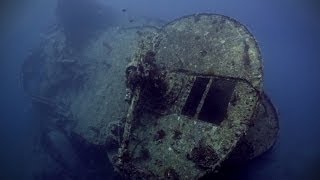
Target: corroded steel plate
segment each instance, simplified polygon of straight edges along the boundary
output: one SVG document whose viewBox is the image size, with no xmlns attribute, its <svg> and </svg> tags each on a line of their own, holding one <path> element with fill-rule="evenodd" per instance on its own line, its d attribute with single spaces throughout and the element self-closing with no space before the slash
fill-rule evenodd
<svg viewBox="0 0 320 180">
<path fill-rule="evenodd" d="M 132 112 L 128 116 L 130 120 L 124 122 L 124 135 L 118 157 L 115 158 L 119 171 L 128 177 L 135 178 L 168 178 L 191 179 L 199 178 L 208 173 L 218 170 L 222 162 L 227 159 L 243 137 L 247 133 L 250 126 L 256 118 L 262 84 L 262 60 L 255 40 L 245 27 L 238 22 L 227 17 L 213 14 L 197 14 L 176 20 L 164 26 L 159 34 L 152 39 L 152 48 L 141 47 L 140 56 L 144 56 L 148 50 L 155 53 L 155 62 L 166 75 L 163 81 L 166 87 L 176 87 L 167 89 L 169 96 L 165 96 L 163 102 L 168 104 L 144 107 L 145 101 L 152 105 L 153 94 L 157 94 L 156 89 L 148 93 L 142 92 L 132 106 Z"/>
</svg>

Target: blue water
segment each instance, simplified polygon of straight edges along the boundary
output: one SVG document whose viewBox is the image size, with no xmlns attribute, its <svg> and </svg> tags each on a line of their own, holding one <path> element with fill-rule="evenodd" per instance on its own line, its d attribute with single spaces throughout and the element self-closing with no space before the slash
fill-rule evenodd
<svg viewBox="0 0 320 180">
<path fill-rule="evenodd" d="M 235 179 L 302 179 L 320 169 L 320 141 L 317 137 L 320 137 L 320 111 L 318 102 L 320 101 L 320 70 L 320 43 L 319 7 L 308 1 L 299 1 L 271 0 L 267 1 L 245 0 L 241 1 L 233 0 L 226 1 L 210 0 L 121 0 L 106 0 L 106 4 L 112 5 L 116 11 L 126 8 L 132 17 L 144 16 L 166 20 L 171 20 L 181 16 L 201 12 L 213 12 L 233 17 L 247 26 L 259 42 L 264 60 L 265 72 L 265 89 L 279 110 L 280 114 L 280 137 L 274 149 L 270 152 L 234 173 Z M 32 133 L 36 130 L 38 121 L 31 118 L 27 110 L 30 104 L 29 100 L 23 93 L 19 84 L 19 74 L 20 66 L 30 49 L 37 46 L 40 40 L 40 33 L 44 32 L 54 17 L 55 4 L 54 0 L 43 1 L 37 0 L 30 1 L 7 17 L 11 20 L 1 24 L 0 45 L 1 70 L 0 117 L 0 179 L 26 179 L 29 167 L 33 165 L 32 158 L 28 156 L 32 148 Z"/>
</svg>

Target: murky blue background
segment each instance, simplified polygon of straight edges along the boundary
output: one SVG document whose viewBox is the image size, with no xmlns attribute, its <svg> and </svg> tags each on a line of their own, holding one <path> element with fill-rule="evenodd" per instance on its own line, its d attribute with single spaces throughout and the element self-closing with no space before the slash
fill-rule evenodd
<svg viewBox="0 0 320 180">
<path fill-rule="evenodd" d="M 264 60 L 265 70 L 265 89 L 279 110 L 280 114 L 280 137 L 274 149 L 270 152 L 234 173 L 235 179 L 298 179 L 316 177 L 309 175 L 320 170 L 320 116 L 319 94 L 320 90 L 320 25 L 320 10 L 318 4 L 307 1 L 255 0 L 229 0 L 225 1 L 211 0 L 104 0 L 109 4 L 121 15 L 121 9 L 126 8 L 132 17 L 146 16 L 166 20 L 171 20 L 181 16 L 201 12 L 211 12 L 231 16 L 247 26 L 259 42 Z M 41 35 L 53 21 L 55 10 L 55 0 L 31 0 L 24 3 L 17 3 L 15 7 L 6 14 L 2 12 L 0 38 L 0 80 L 1 85 L 0 96 L 0 179 L 25 179 L 28 172 L 29 167 L 33 165 L 32 159 L 29 155 L 32 150 L 32 133 L 36 130 L 38 121 L 30 117 L 27 110 L 30 106 L 29 100 L 23 93 L 19 84 L 19 72 L 21 64 L 31 49 L 39 44 Z"/>
</svg>

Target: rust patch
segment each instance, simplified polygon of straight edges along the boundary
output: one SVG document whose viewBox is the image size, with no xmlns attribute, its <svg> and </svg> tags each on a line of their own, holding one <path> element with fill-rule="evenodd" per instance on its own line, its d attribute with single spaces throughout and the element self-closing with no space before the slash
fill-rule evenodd
<svg viewBox="0 0 320 180">
<path fill-rule="evenodd" d="M 173 168 L 169 168 L 165 170 L 164 175 L 165 179 L 174 180 L 178 180 L 179 178 L 179 176 Z"/>
<path fill-rule="evenodd" d="M 192 161 L 196 164 L 198 168 L 203 169 L 211 169 L 219 160 L 219 158 L 217 154 L 213 148 L 207 145 L 206 145 L 202 142 L 200 142 L 198 146 L 193 148 L 190 154 L 187 154 L 187 158 Z"/>
<path fill-rule="evenodd" d="M 180 130 L 176 129 L 175 128 L 173 135 L 173 139 L 176 140 L 177 140 L 181 139 L 182 133 Z"/>
<path fill-rule="evenodd" d="M 157 132 L 154 136 L 154 141 L 161 141 L 166 135 L 165 131 L 161 129 L 162 130 L 157 131 Z"/>
</svg>

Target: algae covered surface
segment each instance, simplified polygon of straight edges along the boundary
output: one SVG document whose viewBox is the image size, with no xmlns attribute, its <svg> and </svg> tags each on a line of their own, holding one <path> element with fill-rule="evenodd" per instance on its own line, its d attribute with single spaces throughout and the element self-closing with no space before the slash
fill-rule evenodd
<svg viewBox="0 0 320 180">
<path fill-rule="evenodd" d="M 35 109 L 41 110 L 46 119 L 40 145 L 64 169 L 85 169 L 91 167 L 95 169 L 94 173 L 84 172 L 84 176 L 101 177 L 105 175 L 103 169 L 108 163 L 112 163 L 120 176 L 127 178 L 166 178 L 195 179 L 211 173 L 218 173 L 225 160 L 236 161 L 250 159 L 259 155 L 271 147 L 276 139 L 278 130 L 277 113 L 272 107 L 269 113 L 258 114 L 258 102 L 261 101 L 263 77 L 262 60 L 259 49 L 254 38 L 246 28 L 238 22 L 228 17 L 215 14 L 196 14 L 180 18 L 165 24 L 154 21 L 141 21 L 131 25 L 100 27 L 87 38 L 81 46 L 74 46 L 65 26 L 55 25 L 42 41 L 41 46 L 33 51 L 23 64 L 20 77 L 25 91 L 32 99 Z M 267 131 L 271 136 L 252 139 L 256 136 L 256 130 L 251 130 L 253 124 L 257 124 L 255 119 L 261 120 L 261 127 L 270 122 L 274 129 L 262 128 L 257 131 Z M 96 148 L 100 156 L 83 159 L 81 153 L 87 152 L 83 148 Z M 142 92 L 137 98 L 137 103 L 125 99 L 130 88 L 133 94 L 137 86 Z M 134 63 L 142 79 L 129 78 Z M 245 151 L 236 150 L 243 144 L 249 145 Z M 76 153 L 73 161 L 64 153 Z M 72 171 L 62 176 L 77 176 Z M 104 158 L 99 165 L 94 158 Z M 64 141 L 69 150 L 60 147 Z M 92 165 L 88 167 L 87 161 L 93 158 Z M 202 94 L 195 90 L 203 86 Z M 272 113 L 271 119 L 262 119 Z M 81 35 L 88 35 L 80 30 Z M 269 100 L 267 106 L 272 106 Z M 248 155 L 251 158 L 241 158 Z M 80 163 L 79 167 L 74 165 Z"/>
</svg>

